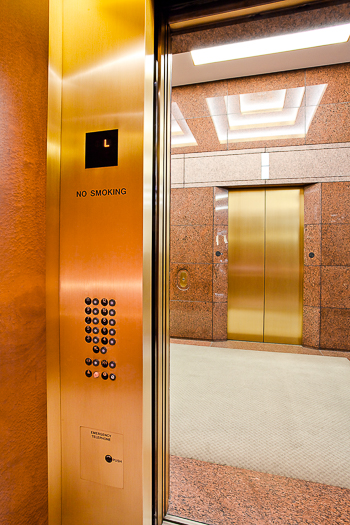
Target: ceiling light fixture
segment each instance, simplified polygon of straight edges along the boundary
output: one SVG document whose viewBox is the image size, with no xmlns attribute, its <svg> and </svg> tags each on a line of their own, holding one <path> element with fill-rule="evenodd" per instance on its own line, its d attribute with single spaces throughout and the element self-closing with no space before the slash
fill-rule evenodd
<svg viewBox="0 0 350 525">
<path fill-rule="evenodd" d="M 350 23 L 329 27 L 282 35 L 265 38 L 213 47 L 190 51 L 195 65 L 199 65 L 265 55 L 317 47 L 347 42 L 350 35 Z"/>
</svg>

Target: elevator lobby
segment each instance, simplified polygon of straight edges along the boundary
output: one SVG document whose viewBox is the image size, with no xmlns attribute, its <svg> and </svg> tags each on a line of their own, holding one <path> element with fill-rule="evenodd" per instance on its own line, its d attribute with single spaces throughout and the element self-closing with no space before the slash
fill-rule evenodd
<svg viewBox="0 0 350 525">
<path fill-rule="evenodd" d="M 195 66 L 190 54 L 192 50 L 350 24 L 350 3 L 320 0 L 222 1 L 76 0 L 4 0 L 1 5 L 0 110 L 0 235 L 1 257 L 0 319 L 2 346 L 0 368 L 1 416 L 0 451 L 0 525 L 350 525 L 350 41 L 324 46 Z M 117 155 L 104 164 L 89 154 L 96 147 L 95 133 L 101 133 L 105 156 L 114 147 Z"/>
</svg>

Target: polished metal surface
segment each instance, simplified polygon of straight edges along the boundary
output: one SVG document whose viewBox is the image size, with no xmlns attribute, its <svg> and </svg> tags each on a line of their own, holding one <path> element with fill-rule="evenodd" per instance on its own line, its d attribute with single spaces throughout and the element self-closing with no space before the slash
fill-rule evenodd
<svg viewBox="0 0 350 525">
<path fill-rule="evenodd" d="M 157 525 L 161 525 L 168 509 L 169 489 L 169 379 L 170 357 L 169 332 L 169 268 L 170 224 L 170 137 L 171 80 L 172 58 L 169 53 L 170 37 L 168 27 L 163 19 L 158 27 L 157 72 L 157 99 L 158 103 L 157 132 L 157 156 L 158 190 L 156 194 L 156 230 L 155 235 L 158 266 L 157 277 L 155 281 L 156 292 L 155 296 L 157 308 L 155 319 L 156 345 L 154 373 L 154 479 L 154 520 Z"/>
<path fill-rule="evenodd" d="M 47 374 L 47 411 L 48 433 L 48 517 L 50 525 L 61 525 L 61 455 L 60 376 L 59 327 L 59 223 L 60 188 L 61 135 L 61 110 L 62 102 L 61 98 L 62 82 L 62 0 L 56 0 L 49 3 L 49 41 L 48 111 L 47 146 L 47 159 L 46 232 L 46 338 L 47 356 L 46 360 Z"/>
<path fill-rule="evenodd" d="M 264 341 L 275 343 L 302 344 L 302 293 L 303 271 L 303 189 L 271 189 L 266 191 L 266 240 L 265 263 L 265 310 Z"/>
<path fill-rule="evenodd" d="M 263 341 L 264 307 L 264 260 L 265 192 L 261 190 L 238 190 L 229 192 L 228 262 L 228 338 L 249 341 Z"/>
<path fill-rule="evenodd" d="M 53 345 L 48 349 L 51 369 L 60 368 L 51 377 L 55 390 L 49 406 L 52 414 L 51 436 L 60 427 L 62 455 L 59 450 L 57 437 L 51 448 L 50 490 L 52 509 L 50 525 L 58 523 L 60 473 L 62 469 L 62 524 L 92 523 L 102 525 L 152 524 L 152 462 L 151 307 L 153 131 L 153 96 L 154 74 L 152 4 L 147 0 L 133 0 L 127 3 L 107 0 L 78 0 L 74 2 L 63 0 L 63 29 L 60 36 L 59 29 L 52 45 L 59 47 L 59 38 L 63 42 L 62 61 L 62 87 L 61 94 L 62 120 L 57 132 L 61 137 L 60 149 L 49 176 L 56 205 L 59 197 L 57 186 L 58 167 L 60 163 L 60 287 L 59 291 L 60 351 Z M 100 373 L 99 377 L 85 377 L 85 358 L 93 357 L 92 344 L 85 342 L 85 297 L 115 298 L 116 345 L 108 348 L 107 358 L 116 361 L 115 381 L 103 381 L 101 364 L 92 371 Z M 104 457 L 94 457 L 87 478 L 85 474 L 89 459 L 81 428 L 94 429 L 102 434 L 110 434 L 123 441 L 123 485 L 117 480 L 112 487 L 101 474 L 108 466 Z M 119 159 L 117 167 L 85 169 L 85 133 L 118 128 L 119 144 Z M 58 0 L 53 0 L 52 11 L 61 9 Z"/>
<path fill-rule="evenodd" d="M 238 190 L 229 192 L 229 220 L 228 335 L 228 339 L 294 344 L 302 344 L 302 293 L 303 271 L 303 189 Z"/>
</svg>

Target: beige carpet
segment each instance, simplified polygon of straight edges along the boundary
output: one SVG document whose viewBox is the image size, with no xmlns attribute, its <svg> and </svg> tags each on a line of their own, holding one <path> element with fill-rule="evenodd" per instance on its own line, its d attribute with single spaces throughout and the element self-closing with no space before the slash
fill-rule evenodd
<svg viewBox="0 0 350 525">
<path fill-rule="evenodd" d="M 343 487 L 350 488 L 350 361 L 344 358 L 315 356 L 171 344 L 170 388 L 171 454 L 204 461 Z"/>
</svg>

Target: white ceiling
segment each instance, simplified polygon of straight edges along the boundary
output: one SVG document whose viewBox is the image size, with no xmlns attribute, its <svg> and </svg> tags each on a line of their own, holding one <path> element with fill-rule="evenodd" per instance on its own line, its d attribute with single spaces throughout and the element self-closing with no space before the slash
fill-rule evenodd
<svg viewBox="0 0 350 525">
<path fill-rule="evenodd" d="M 173 55 L 172 85 L 177 86 L 193 84 L 224 79 L 243 77 L 262 74 L 321 66 L 340 63 L 350 62 L 350 39 L 347 43 L 329 45 L 316 48 L 288 52 L 216 63 L 194 66 L 190 52 L 182 53 Z"/>
</svg>

